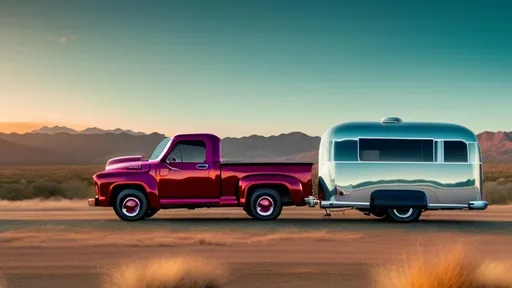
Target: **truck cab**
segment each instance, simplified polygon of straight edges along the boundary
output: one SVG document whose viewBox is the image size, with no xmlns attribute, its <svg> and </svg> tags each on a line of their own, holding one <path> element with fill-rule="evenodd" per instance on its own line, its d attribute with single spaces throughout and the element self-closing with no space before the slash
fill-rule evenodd
<svg viewBox="0 0 512 288">
<path fill-rule="evenodd" d="M 95 198 L 89 199 L 89 206 L 111 207 L 119 218 L 126 221 L 132 221 L 150 218 L 161 209 L 227 207 L 241 207 L 250 217 L 261 220 L 271 220 L 279 217 L 282 207 L 294 205 L 299 206 L 306 205 L 305 199 L 312 195 L 312 163 L 227 163 L 221 161 L 221 139 L 214 134 L 180 134 L 173 137 L 167 137 L 158 144 L 149 158 L 145 159 L 140 155 L 111 158 L 106 164 L 105 170 L 97 173 L 93 177 L 96 188 Z"/>
</svg>

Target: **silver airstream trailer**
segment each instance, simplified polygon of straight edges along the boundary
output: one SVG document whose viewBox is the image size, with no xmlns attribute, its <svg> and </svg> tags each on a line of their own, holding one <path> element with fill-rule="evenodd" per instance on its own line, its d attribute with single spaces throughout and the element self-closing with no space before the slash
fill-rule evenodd
<svg viewBox="0 0 512 288">
<path fill-rule="evenodd" d="M 483 200 L 483 173 L 480 147 L 476 135 L 467 128 L 456 124 L 440 123 L 414 122 L 407 123 L 396 117 L 389 117 L 373 122 L 350 122 L 337 125 L 329 129 L 322 135 L 319 149 L 318 184 L 318 198 L 312 197 L 305 199 L 310 208 L 318 204 L 330 216 L 329 208 L 352 208 L 373 216 L 399 222 L 412 222 L 418 220 L 423 212 L 429 210 L 456 209 L 466 209 L 485 210 L 489 204 Z"/>
</svg>

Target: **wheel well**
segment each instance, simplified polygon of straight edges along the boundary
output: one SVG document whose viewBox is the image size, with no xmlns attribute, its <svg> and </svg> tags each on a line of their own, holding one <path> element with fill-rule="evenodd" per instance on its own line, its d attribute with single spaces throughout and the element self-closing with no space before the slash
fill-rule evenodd
<svg viewBox="0 0 512 288">
<path fill-rule="evenodd" d="M 275 190 L 281 196 L 283 204 L 283 206 L 289 206 L 294 205 L 294 203 L 289 190 L 285 185 L 281 184 L 259 184 L 251 186 L 246 196 L 246 199 L 249 200 L 252 196 L 255 190 L 263 188 L 267 188 Z M 249 203 L 248 201 L 245 203 Z"/>
<path fill-rule="evenodd" d="M 418 190 L 404 190 L 380 189 L 372 192 L 370 198 L 370 203 L 371 209 L 408 208 L 416 208 L 425 209 L 428 207 L 426 194 L 422 191 Z"/>
<path fill-rule="evenodd" d="M 326 189 L 327 191 L 329 190 L 325 188 L 327 187 L 326 186 L 325 182 L 322 177 L 319 177 L 317 183 L 317 198 L 321 200 L 325 200 L 325 195 Z"/>
<path fill-rule="evenodd" d="M 120 185 L 116 185 L 112 190 L 110 194 L 109 205 L 112 206 L 114 205 L 116 199 L 120 192 L 126 189 L 132 189 L 137 190 L 141 192 L 147 197 L 148 197 L 147 193 L 145 189 L 142 185 L 138 184 L 122 184 Z"/>
</svg>

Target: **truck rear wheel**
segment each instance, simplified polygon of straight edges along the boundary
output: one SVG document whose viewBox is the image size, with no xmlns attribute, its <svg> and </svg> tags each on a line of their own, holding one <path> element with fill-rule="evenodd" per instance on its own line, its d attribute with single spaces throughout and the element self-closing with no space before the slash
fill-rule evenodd
<svg viewBox="0 0 512 288">
<path fill-rule="evenodd" d="M 250 199 L 247 214 L 252 217 L 258 220 L 272 220 L 276 219 L 280 216 L 282 209 L 282 202 L 281 195 L 276 191 L 272 189 L 268 188 L 261 188 L 256 190 L 255 190 Z"/>
<path fill-rule="evenodd" d="M 148 202 L 146 196 L 141 192 L 137 190 L 133 189 L 125 189 L 119 193 L 117 197 L 113 206 L 113 210 L 120 219 L 124 221 L 135 221 L 144 219 L 146 217 L 148 209 Z"/>
</svg>

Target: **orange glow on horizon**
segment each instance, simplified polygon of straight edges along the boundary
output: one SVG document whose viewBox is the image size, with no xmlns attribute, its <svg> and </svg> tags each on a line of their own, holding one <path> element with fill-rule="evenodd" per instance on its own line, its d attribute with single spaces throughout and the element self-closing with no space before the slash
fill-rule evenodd
<svg viewBox="0 0 512 288">
<path fill-rule="evenodd" d="M 0 122 L 0 133 L 24 133 L 31 132 L 44 126 L 50 126 L 48 127 L 59 126 L 64 126 L 75 129 L 84 129 L 81 127 L 77 127 L 77 125 L 66 125 L 53 123 L 31 122 Z"/>
</svg>

